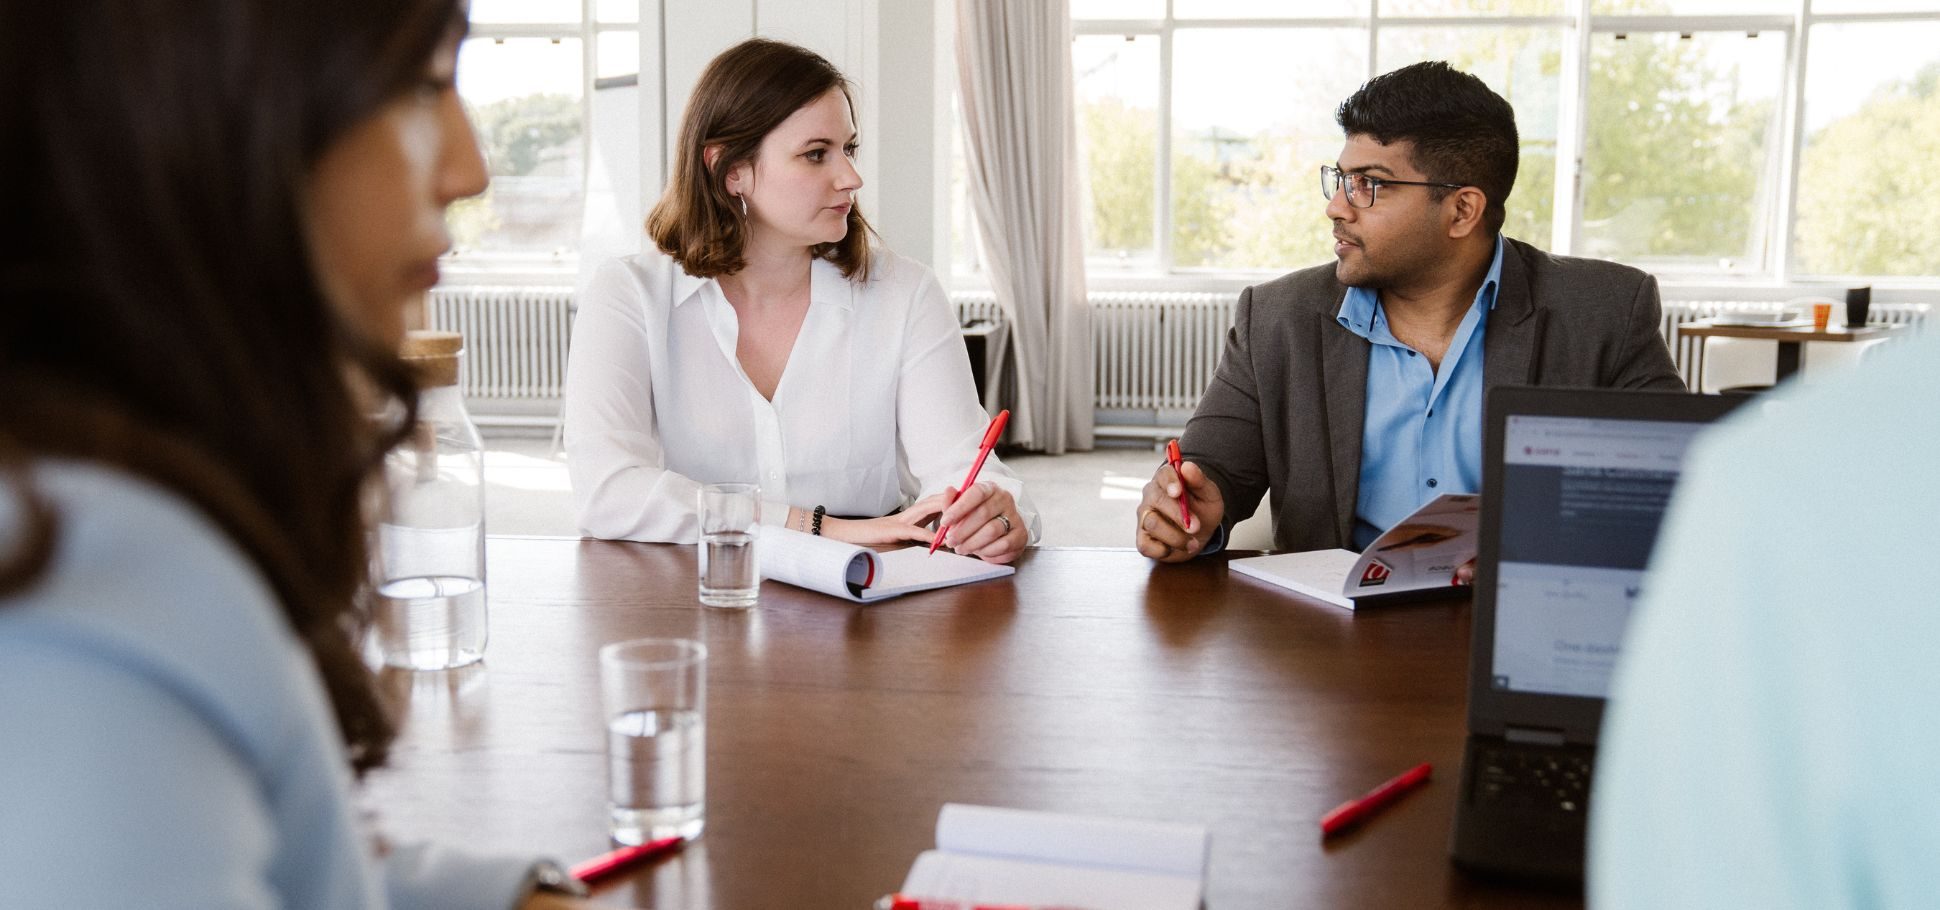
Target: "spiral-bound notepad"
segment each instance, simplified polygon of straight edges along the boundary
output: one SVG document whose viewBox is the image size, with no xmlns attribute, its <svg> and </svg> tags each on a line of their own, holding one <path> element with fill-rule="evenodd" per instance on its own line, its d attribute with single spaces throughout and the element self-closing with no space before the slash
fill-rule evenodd
<svg viewBox="0 0 1940 910">
<path fill-rule="evenodd" d="M 791 530 L 765 527 L 756 546 L 763 577 L 861 603 L 873 602 L 909 593 L 1013 575 L 1016 569 L 942 551 L 930 555 L 922 545 L 886 552 Z"/>
</svg>

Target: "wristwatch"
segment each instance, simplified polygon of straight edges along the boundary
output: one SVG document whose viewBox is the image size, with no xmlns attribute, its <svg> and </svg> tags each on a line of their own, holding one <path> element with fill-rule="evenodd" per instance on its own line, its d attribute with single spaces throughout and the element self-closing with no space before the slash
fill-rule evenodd
<svg viewBox="0 0 1940 910">
<path fill-rule="evenodd" d="M 535 894 L 548 893 L 576 897 L 587 897 L 590 893 L 588 887 L 557 862 L 550 860 L 540 860 L 531 866 L 522 885 L 518 905 L 523 905 L 525 901 Z"/>
</svg>

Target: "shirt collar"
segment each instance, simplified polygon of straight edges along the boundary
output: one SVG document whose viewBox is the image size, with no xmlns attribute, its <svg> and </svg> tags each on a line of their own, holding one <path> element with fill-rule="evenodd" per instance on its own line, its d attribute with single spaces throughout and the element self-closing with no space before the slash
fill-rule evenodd
<svg viewBox="0 0 1940 910">
<path fill-rule="evenodd" d="M 854 287 L 835 264 L 824 259 L 816 258 L 811 262 L 811 304 L 830 304 L 846 310 L 853 309 Z M 712 285 L 718 287 L 717 279 L 696 277 L 676 265 L 676 273 L 673 284 L 673 306 L 678 307 L 698 298 L 700 289 Z"/>
<path fill-rule="evenodd" d="M 691 300 L 698 299 L 699 291 L 706 286 L 717 283 L 712 279 L 696 277 L 688 273 L 685 269 L 675 262 L 675 274 L 673 282 L 673 306 L 677 308 Z"/>
<path fill-rule="evenodd" d="M 1364 338 L 1369 338 L 1377 317 L 1379 306 L 1378 293 L 1372 289 L 1350 285 L 1346 291 L 1336 318 L 1343 327 Z M 1475 298 L 1475 304 L 1489 311 L 1495 308 L 1500 287 L 1505 245 L 1499 232 L 1495 239 L 1492 261 Z"/>
<path fill-rule="evenodd" d="M 1500 287 L 1505 245 L 1499 232 L 1495 239 L 1493 258 L 1485 279 L 1476 296 L 1476 303 L 1491 311 L 1495 308 Z"/>
</svg>

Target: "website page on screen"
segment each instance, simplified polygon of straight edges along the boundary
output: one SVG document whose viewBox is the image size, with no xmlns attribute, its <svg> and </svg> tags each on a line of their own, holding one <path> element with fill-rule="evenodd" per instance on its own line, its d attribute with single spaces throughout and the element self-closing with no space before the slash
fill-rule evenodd
<svg viewBox="0 0 1940 910">
<path fill-rule="evenodd" d="M 1510 415 L 1507 419 L 1494 653 L 1494 689 L 1604 698 L 1626 623 L 1687 447 L 1704 425 L 1697 423 Z"/>
</svg>

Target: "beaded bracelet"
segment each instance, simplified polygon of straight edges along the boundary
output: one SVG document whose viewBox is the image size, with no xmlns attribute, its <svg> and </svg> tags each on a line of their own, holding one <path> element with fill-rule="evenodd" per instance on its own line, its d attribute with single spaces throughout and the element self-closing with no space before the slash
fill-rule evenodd
<svg viewBox="0 0 1940 910">
<path fill-rule="evenodd" d="M 826 507 L 819 505 L 814 508 L 811 531 L 811 535 L 820 536 L 822 523 L 824 517 L 826 513 Z"/>
</svg>

